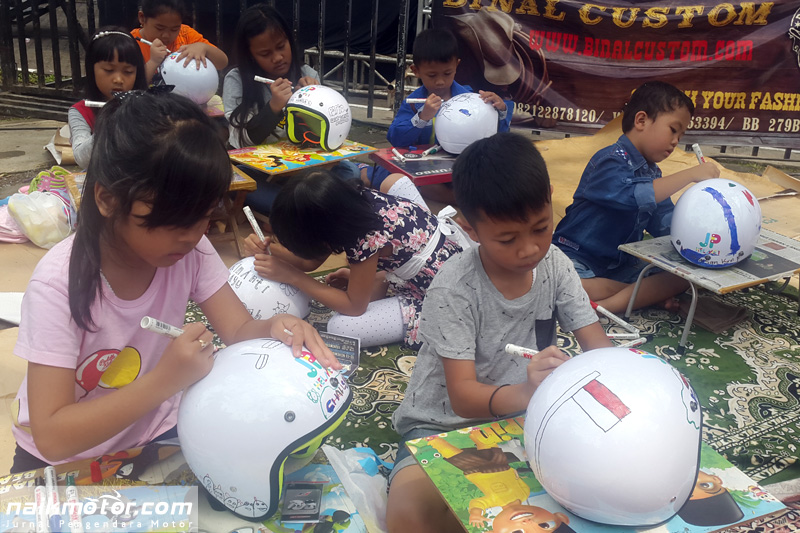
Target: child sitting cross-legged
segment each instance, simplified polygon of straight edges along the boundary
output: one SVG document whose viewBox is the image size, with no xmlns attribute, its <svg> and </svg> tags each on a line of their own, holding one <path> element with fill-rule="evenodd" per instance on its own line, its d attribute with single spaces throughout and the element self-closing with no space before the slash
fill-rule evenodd
<svg viewBox="0 0 800 533">
<path fill-rule="evenodd" d="M 719 177 L 719 169 L 709 161 L 663 178 L 657 163 L 667 158 L 675 148 L 690 123 L 694 110 L 693 101 L 671 84 L 656 81 L 643 84 L 633 94 L 623 113 L 622 123 L 623 133 L 616 143 L 597 152 L 588 163 L 570 205 L 555 231 L 553 241 L 572 261 L 590 298 L 610 311 L 619 312 L 625 310 L 632 294 L 635 282 L 645 263 L 619 250 L 618 245 L 642 240 L 644 231 L 656 237 L 669 234 L 674 206 L 669 197 L 691 183 Z M 635 308 L 661 303 L 671 311 L 679 306 L 672 297 L 685 291 L 689 286 L 688 282 L 672 274 L 660 272 L 643 279 L 635 304 Z"/>
<path fill-rule="evenodd" d="M 437 273 L 426 294 L 418 333 L 422 344 L 404 399 L 392 418 L 403 442 L 485 422 L 523 411 L 541 381 L 568 358 L 556 345 L 556 320 L 564 331 L 572 331 L 584 350 L 611 346 L 568 258 L 551 244 L 553 226 L 552 189 L 543 158 L 527 138 L 511 133 L 499 133 L 471 144 L 457 159 L 452 172 L 456 198 L 466 220 L 465 231 L 480 244 L 450 258 Z M 390 482 L 386 524 L 391 532 L 426 532 L 463 531 L 457 518 L 451 513 L 435 487 L 401 442 Z M 507 342 L 540 350 L 530 360 L 504 353 Z M 483 522 L 483 508 L 469 510 L 476 526 Z"/>
</svg>

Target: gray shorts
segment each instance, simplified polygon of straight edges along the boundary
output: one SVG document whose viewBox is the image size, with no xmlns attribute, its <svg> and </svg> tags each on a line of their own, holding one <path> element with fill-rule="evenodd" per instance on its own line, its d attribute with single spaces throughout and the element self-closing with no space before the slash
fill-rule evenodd
<svg viewBox="0 0 800 533">
<path fill-rule="evenodd" d="M 405 442 L 409 440 L 430 436 L 445 432 L 447 430 L 436 430 L 424 428 L 417 428 L 409 431 L 401 437 L 396 456 L 394 465 L 389 475 L 388 482 L 390 486 L 396 473 L 406 467 L 414 464 L 418 464 Z"/>
</svg>

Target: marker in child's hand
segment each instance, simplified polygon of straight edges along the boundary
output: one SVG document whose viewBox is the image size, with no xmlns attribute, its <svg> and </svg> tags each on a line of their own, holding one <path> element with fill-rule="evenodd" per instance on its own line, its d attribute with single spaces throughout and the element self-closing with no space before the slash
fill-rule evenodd
<svg viewBox="0 0 800 533">
<path fill-rule="evenodd" d="M 276 82 L 275 81 L 275 80 L 268 78 L 256 75 L 254 77 L 254 81 L 270 85 Z M 294 89 L 294 86 L 292 86 L 291 89 Z"/>
<path fill-rule="evenodd" d="M 699 144 L 695 143 L 693 145 L 692 143 L 692 148 L 700 164 L 705 163 L 706 161 L 704 157 L 700 148 Z"/>
<path fill-rule="evenodd" d="M 141 328 L 157 333 L 173 338 L 176 338 L 183 334 L 183 330 L 179 328 L 160 321 L 152 317 L 146 316 L 141 319 L 140 324 Z"/>
<path fill-rule="evenodd" d="M 290 330 L 288 328 L 284 328 L 284 332 L 293 337 L 294 335 L 294 333 Z"/>
<path fill-rule="evenodd" d="M 257 222 L 249 206 L 244 206 L 243 211 L 257 237 L 261 240 L 262 243 L 266 243 L 266 239 Z M 267 254 L 272 255 L 267 245 L 266 250 Z"/>
<path fill-rule="evenodd" d="M 177 327 L 158 320 L 152 317 L 146 316 L 139 322 L 142 328 L 174 339 L 182 335 L 184 331 Z M 205 349 L 210 343 L 201 339 L 197 339 L 202 349 Z M 212 350 L 217 353 L 217 348 L 215 345 Z"/>
<path fill-rule="evenodd" d="M 408 98 L 407 97 L 406 102 L 410 104 L 423 104 L 425 103 L 427 99 L 425 98 Z"/>
<path fill-rule="evenodd" d="M 393 147 L 391 150 L 395 157 L 402 162 L 406 162 L 406 158 L 395 148 Z"/>
<path fill-rule="evenodd" d="M 534 355 L 538 353 L 538 351 L 513 344 L 508 343 L 503 350 L 508 354 L 524 357 L 528 359 L 532 359 Z"/>
<path fill-rule="evenodd" d="M 152 46 L 153 44 L 152 42 L 146 39 L 139 37 L 135 38 L 146 45 Z M 169 54 L 173 53 L 168 49 L 167 48 L 167 53 Z"/>
</svg>

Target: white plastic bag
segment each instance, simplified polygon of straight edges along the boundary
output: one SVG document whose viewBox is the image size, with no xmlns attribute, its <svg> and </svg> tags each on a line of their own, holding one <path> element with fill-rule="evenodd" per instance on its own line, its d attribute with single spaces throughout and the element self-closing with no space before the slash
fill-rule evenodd
<svg viewBox="0 0 800 533">
<path fill-rule="evenodd" d="M 328 445 L 322 445 L 322 449 L 343 485 L 345 490 L 355 505 L 367 528 L 370 533 L 386 533 L 386 514 L 388 481 L 379 471 L 379 466 L 382 462 L 371 448 L 352 448 L 345 450 L 340 450 Z"/>
<path fill-rule="evenodd" d="M 70 234 L 72 226 L 69 209 L 58 195 L 48 192 L 34 191 L 29 194 L 15 193 L 9 199 L 8 208 L 12 217 L 29 239 L 38 246 L 48 249 L 65 238 Z"/>
</svg>

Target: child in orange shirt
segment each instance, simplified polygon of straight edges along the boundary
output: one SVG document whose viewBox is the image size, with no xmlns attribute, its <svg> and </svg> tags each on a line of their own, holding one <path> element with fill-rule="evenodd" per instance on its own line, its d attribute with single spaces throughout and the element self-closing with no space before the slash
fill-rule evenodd
<svg viewBox="0 0 800 533">
<path fill-rule="evenodd" d="M 198 70 L 201 62 L 205 65 L 208 58 L 218 71 L 227 67 L 228 59 L 226 54 L 207 40 L 198 32 L 189 26 L 182 23 L 185 8 L 182 0 L 143 0 L 138 16 L 141 27 L 134 29 L 131 33 L 138 41 L 145 63 L 146 80 L 151 83 L 159 66 L 171 52 L 181 52 L 178 60 L 185 59 L 184 66 L 188 65 L 192 59 L 196 59 Z M 141 39 L 151 42 L 153 44 L 145 44 Z"/>
</svg>

